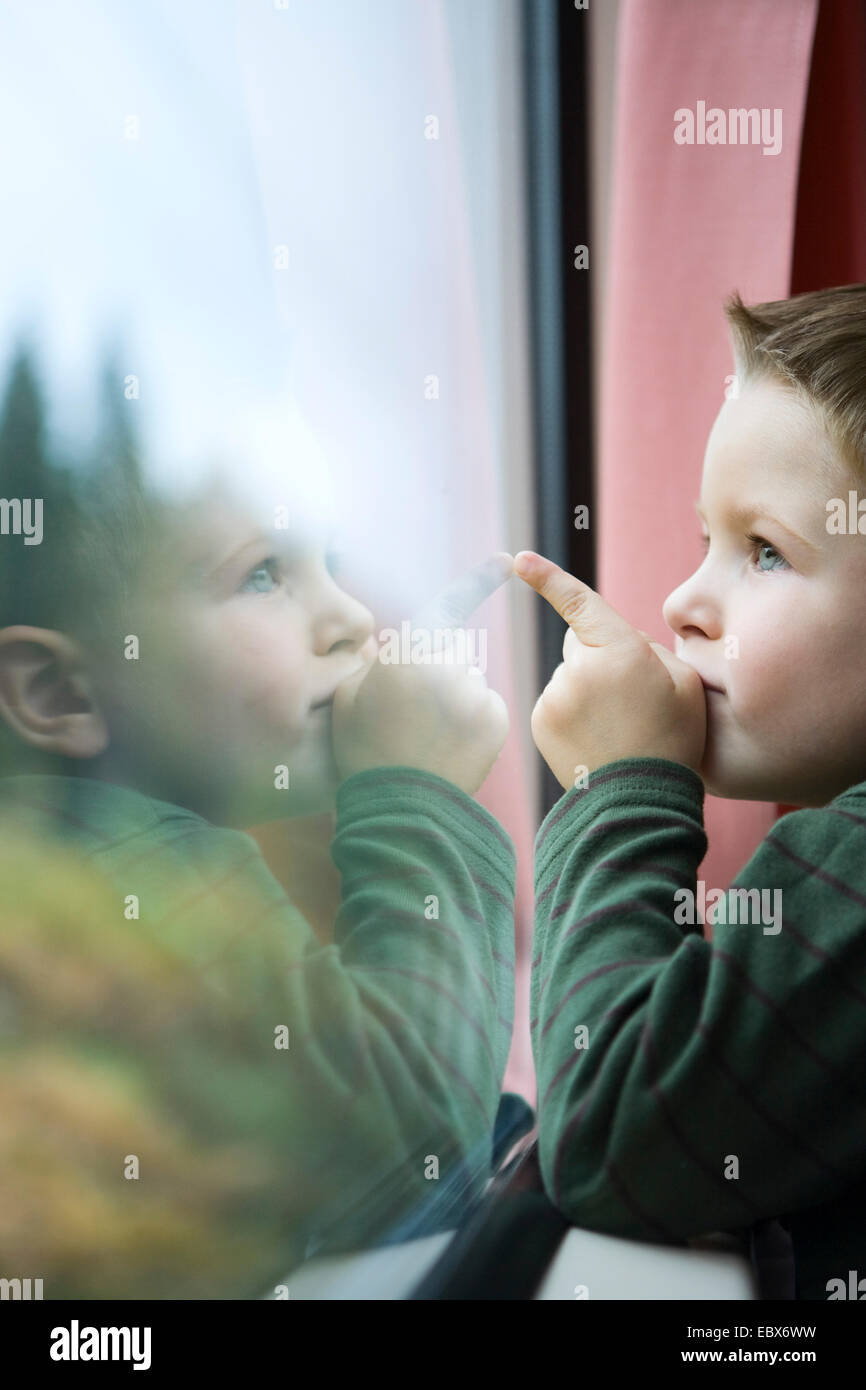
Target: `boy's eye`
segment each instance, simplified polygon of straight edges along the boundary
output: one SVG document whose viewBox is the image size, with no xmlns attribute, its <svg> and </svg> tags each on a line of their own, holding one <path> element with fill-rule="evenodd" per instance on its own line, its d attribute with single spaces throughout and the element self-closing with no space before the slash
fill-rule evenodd
<svg viewBox="0 0 866 1390">
<path fill-rule="evenodd" d="M 279 585 L 279 563 L 275 557 L 268 557 L 246 575 L 239 588 L 238 592 L 269 593 Z"/>
<path fill-rule="evenodd" d="M 756 561 L 758 570 L 765 573 L 780 569 L 789 567 L 788 561 L 784 557 L 776 548 L 762 537 L 754 534 L 749 534 L 746 538 L 757 557 Z M 710 539 L 708 533 L 702 531 L 700 538 L 702 548 L 705 552 L 709 549 Z"/>
<path fill-rule="evenodd" d="M 756 555 L 757 568 L 762 572 L 769 572 L 781 568 L 788 567 L 788 562 L 775 547 L 760 536 L 751 534 L 746 538 L 751 544 Z M 765 566 L 761 561 L 768 561 Z"/>
</svg>

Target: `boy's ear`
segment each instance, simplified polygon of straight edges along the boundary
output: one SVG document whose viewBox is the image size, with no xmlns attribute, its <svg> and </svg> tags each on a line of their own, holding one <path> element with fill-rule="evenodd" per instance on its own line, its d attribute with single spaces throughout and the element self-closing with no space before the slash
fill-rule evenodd
<svg viewBox="0 0 866 1390">
<path fill-rule="evenodd" d="M 0 716 L 17 737 L 30 746 L 43 752 L 81 759 L 96 757 L 106 750 L 109 738 L 106 722 L 93 697 L 80 650 L 76 644 L 59 632 L 34 627 L 12 626 L 0 630 Z"/>
</svg>

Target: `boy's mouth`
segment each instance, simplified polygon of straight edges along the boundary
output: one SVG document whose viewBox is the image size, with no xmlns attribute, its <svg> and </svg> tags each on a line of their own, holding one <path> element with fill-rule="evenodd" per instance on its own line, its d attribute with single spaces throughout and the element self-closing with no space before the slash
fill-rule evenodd
<svg viewBox="0 0 866 1390">
<path fill-rule="evenodd" d="M 706 677 L 695 664 L 684 652 L 678 644 L 677 653 L 683 661 L 693 669 L 701 681 L 705 694 L 710 692 L 724 695 L 726 693 L 724 688 Z"/>
<path fill-rule="evenodd" d="M 713 692 L 714 693 L 726 694 L 724 688 L 707 679 L 697 668 L 694 668 L 700 679 L 705 693 Z"/>
<path fill-rule="evenodd" d="M 310 713 L 326 708 L 330 708 L 333 704 L 335 695 L 339 684 L 345 680 L 356 674 L 369 663 L 361 663 L 351 671 L 346 673 L 336 685 L 327 694 L 312 702 L 309 707 Z"/>
</svg>

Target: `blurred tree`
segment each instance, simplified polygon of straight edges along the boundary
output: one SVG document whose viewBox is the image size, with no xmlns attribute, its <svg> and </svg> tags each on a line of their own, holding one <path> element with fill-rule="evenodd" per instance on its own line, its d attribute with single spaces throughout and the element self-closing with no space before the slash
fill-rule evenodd
<svg viewBox="0 0 866 1390">
<path fill-rule="evenodd" d="M 25 545 L 23 537 L 9 535 L 0 537 L 0 626 L 21 623 L 45 626 L 54 624 L 62 602 L 68 599 L 62 577 L 64 549 L 77 521 L 77 509 L 71 472 L 50 457 L 44 400 L 32 347 L 20 342 L 13 355 L 0 410 L 0 498 L 42 500 L 42 544 Z"/>
<path fill-rule="evenodd" d="M 134 413 L 140 408 L 135 400 L 126 399 L 125 376 L 120 364 L 122 355 L 119 345 L 112 344 L 104 353 L 100 376 L 100 430 L 94 463 L 94 478 L 96 482 L 110 482 L 114 488 L 128 488 L 140 492 L 142 488 L 142 476 L 140 448 Z"/>
</svg>

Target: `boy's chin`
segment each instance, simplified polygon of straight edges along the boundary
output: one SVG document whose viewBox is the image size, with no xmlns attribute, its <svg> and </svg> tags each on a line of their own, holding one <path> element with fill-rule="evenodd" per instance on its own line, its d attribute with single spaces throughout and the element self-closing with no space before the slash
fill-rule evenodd
<svg viewBox="0 0 866 1390">
<path fill-rule="evenodd" d="M 700 769 L 700 775 L 703 780 L 706 794 L 721 799 L 763 802 L 774 802 L 780 799 L 776 792 L 754 767 L 743 768 L 721 764 L 716 760 L 705 760 Z"/>
<path fill-rule="evenodd" d="M 790 780 L 786 782 L 778 776 L 755 768 L 720 767 L 716 765 L 702 765 L 700 772 L 707 795 L 722 799 L 784 805 L 797 807 L 824 804 L 825 798 L 813 790 L 812 795 L 801 785 L 794 785 Z"/>
</svg>

